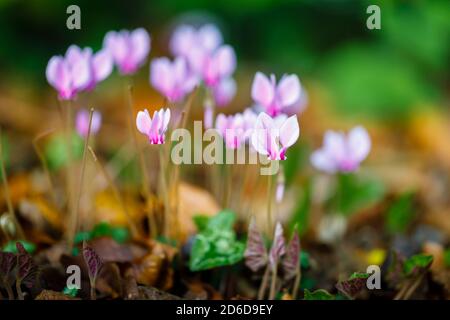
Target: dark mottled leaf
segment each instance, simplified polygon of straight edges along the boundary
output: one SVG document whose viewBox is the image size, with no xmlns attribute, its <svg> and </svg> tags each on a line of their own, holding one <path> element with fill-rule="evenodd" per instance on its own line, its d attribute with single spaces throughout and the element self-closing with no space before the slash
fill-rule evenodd
<svg viewBox="0 0 450 320">
<path fill-rule="evenodd" d="M 286 248 L 285 247 L 285 242 L 284 238 L 282 225 L 278 222 L 275 229 L 274 237 L 272 246 L 270 250 L 269 257 L 269 261 L 271 265 L 272 269 L 273 268 L 277 265 L 279 260 L 285 253 Z"/>
<path fill-rule="evenodd" d="M 254 272 L 258 271 L 258 270 L 266 265 L 268 261 L 267 249 L 266 249 L 262 235 L 258 229 L 254 218 L 250 221 L 248 232 L 247 245 L 246 249 L 244 253 L 245 261 L 246 265 Z"/>
<path fill-rule="evenodd" d="M 341 292 L 348 297 L 353 299 L 360 292 L 364 289 L 366 288 L 366 283 L 367 279 L 370 275 L 366 273 L 354 273 L 348 278 L 350 279 L 342 281 L 338 283 L 337 282 L 336 288 Z"/>
<path fill-rule="evenodd" d="M 18 266 L 17 275 L 18 280 L 30 288 L 33 286 L 36 281 L 39 270 L 37 266 L 34 262 L 31 256 L 25 249 L 21 242 L 16 242 L 17 252 L 17 268 Z"/>
<path fill-rule="evenodd" d="M 89 246 L 88 246 L 86 242 L 83 242 L 83 254 L 84 260 L 88 268 L 89 278 L 90 276 L 91 281 L 95 281 L 93 280 L 96 279 L 97 275 L 103 264 L 100 258 L 96 252 Z"/>
<path fill-rule="evenodd" d="M 285 279 L 291 279 L 296 276 L 297 273 L 300 272 L 300 250 L 301 252 L 300 243 L 300 239 L 296 228 L 294 228 L 294 232 L 291 239 L 286 248 L 286 253 L 282 263 L 284 271 Z"/>
<path fill-rule="evenodd" d="M 15 267 L 17 260 L 15 254 L 8 252 L 1 252 L 0 250 L 0 276 L 3 277 L 7 276 L 13 269 Z"/>
</svg>

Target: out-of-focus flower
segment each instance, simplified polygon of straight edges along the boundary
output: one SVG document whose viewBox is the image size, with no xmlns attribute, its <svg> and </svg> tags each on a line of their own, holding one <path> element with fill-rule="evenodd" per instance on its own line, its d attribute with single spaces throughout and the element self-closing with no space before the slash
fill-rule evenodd
<svg viewBox="0 0 450 320">
<path fill-rule="evenodd" d="M 209 52 L 211 52 L 218 48 L 223 42 L 222 36 L 218 28 L 214 25 L 210 24 L 206 24 L 196 30 L 193 26 L 187 25 L 180 25 L 174 32 L 170 40 L 170 51 L 176 56 L 181 56 L 188 57 L 193 48 L 200 48 Z"/>
<path fill-rule="evenodd" d="M 188 56 L 188 60 L 193 71 L 202 78 L 206 85 L 210 87 L 213 87 L 219 84 L 222 80 L 230 77 L 236 68 L 236 57 L 233 48 L 228 45 L 223 45 L 215 50 L 210 52 L 200 47 L 192 48 Z"/>
<path fill-rule="evenodd" d="M 83 109 L 78 112 L 76 116 L 76 121 L 75 125 L 77 133 L 81 136 L 83 137 L 87 137 L 88 132 L 89 128 L 89 119 L 90 115 L 89 111 Z M 94 110 L 92 117 L 91 130 L 91 134 L 94 135 L 98 132 L 101 126 L 102 118 L 101 114 L 99 112 L 95 111 Z"/>
<path fill-rule="evenodd" d="M 151 64 L 150 82 L 159 91 L 170 101 L 177 102 L 183 99 L 185 95 L 192 91 L 198 82 L 197 78 L 189 71 L 185 58 L 181 57 L 177 57 L 172 63 L 168 58 L 162 58 L 154 59 Z"/>
<path fill-rule="evenodd" d="M 167 130 L 170 119 L 171 114 L 169 109 L 165 109 L 165 111 L 162 107 L 159 111 L 155 111 L 152 119 L 147 109 L 138 112 L 136 120 L 136 124 L 138 131 L 147 136 L 151 144 L 165 144 L 165 134 Z"/>
<path fill-rule="evenodd" d="M 53 56 L 49 61 L 46 70 L 46 77 L 48 82 L 58 91 L 58 95 L 61 100 L 70 100 L 74 98 L 77 93 L 87 88 L 91 81 L 91 50 L 84 51 L 78 56 L 74 56 L 74 47 L 69 47 L 65 57 L 61 56 Z"/>
<path fill-rule="evenodd" d="M 217 106 L 221 107 L 227 105 L 232 100 L 236 93 L 236 83 L 234 79 L 230 77 L 222 80 L 215 86 L 212 89 L 215 102 Z"/>
<path fill-rule="evenodd" d="M 267 155 L 270 160 L 286 160 L 286 149 L 293 145 L 297 140 L 299 138 L 300 130 L 296 114 L 283 121 L 281 125 L 277 124 L 274 118 L 263 112 L 258 115 L 251 139 L 253 148 L 260 154 Z"/>
<path fill-rule="evenodd" d="M 270 79 L 260 72 L 257 72 L 254 79 L 252 86 L 251 94 L 254 101 L 265 109 L 266 112 L 271 116 L 275 116 L 283 112 L 285 108 L 291 107 L 297 103 L 300 98 L 301 88 L 299 80 L 296 75 L 284 75 L 277 85 L 275 76 L 271 74 Z"/>
<path fill-rule="evenodd" d="M 89 67 L 90 80 L 88 86 L 87 84 L 86 90 L 90 90 L 94 89 L 97 84 L 107 78 L 111 74 L 113 67 L 113 60 L 111 55 L 108 50 L 103 49 L 93 54 L 92 49 L 87 47 L 87 48 L 82 49 L 75 45 L 73 45 L 68 48 L 66 55 L 66 60 L 72 65 L 77 65 L 79 61 L 88 61 Z"/>
<path fill-rule="evenodd" d="M 216 119 L 216 128 L 219 133 L 223 138 L 225 142 L 226 147 L 232 149 L 236 149 L 240 147 L 245 140 L 244 121 L 242 114 L 239 113 L 234 115 L 229 115 L 219 114 Z"/>
<path fill-rule="evenodd" d="M 131 31 L 123 30 L 119 32 L 111 31 L 106 34 L 104 40 L 104 46 L 111 54 L 121 74 L 134 74 L 140 66 L 145 62 L 150 50 L 150 37 L 146 30 L 141 28 Z"/>
<path fill-rule="evenodd" d="M 362 161 L 366 158 L 370 151 L 371 147 L 371 141 L 366 129 L 360 126 L 357 126 L 350 131 L 347 135 L 341 132 L 327 131 L 324 136 L 323 146 L 311 154 L 311 162 L 314 167 L 327 173 L 344 172 L 352 172 L 358 169 Z"/>
<path fill-rule="evenodd" d="M 71 45 L 66 52 L 65 56 L 55 56 L 51 58 L 47 66 L 46 75 L 48 81 L 58 92 L 60 100 L 69 100 L 74 98 L 78 92 L 85 90 L 90 90 L 94 89 L 97 83 L 108 77 L 112 70 L 112 58 L 107 50 L 101 50 L 93 55 L 92 48 L 86 48 L 82 49 L 75 45 Z"/>
</svg>

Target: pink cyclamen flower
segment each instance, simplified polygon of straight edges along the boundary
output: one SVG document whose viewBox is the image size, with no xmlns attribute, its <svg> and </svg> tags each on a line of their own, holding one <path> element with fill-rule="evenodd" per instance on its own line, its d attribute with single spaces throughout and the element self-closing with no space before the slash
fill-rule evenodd
<svg viewBox="0 0 450 320">
<path fill-rule="evenodd" d="M 275 116 L 283 112 L 284 109 L 296 104 L 300 98 L 301 88 L 299 80 L 296 75 L 284 75 L 277 85 L 275 76 L 271 74 L 270 79 L 260 72 L 257 72 L 252 85 L 251 94 L 254 101 L 264 108 L 267 113 L 271 116 Z"/>
<path fill-rule="evenodd" d="M 108 51 L 102 50 L 94 54 L 90 48 L 86 48 L 82 49 L 77 46 L 73 45 L 68 48 L 65 57 L 59 56 L 55 56 L 51 58 L 47 66 L 46 75 L 48 81 L 58 92 L 60 100 L 69 100 L 74 98 L 78 92 L 85 90 L 90 90 L 94 89 L 97 83 L 108 77 L 112 70 L 112 59 Z"/>
<path fill-rule="evenodd" d="M 207 86 L 212 87 L 219 85 L 220 81 L 230 77 L 236 68 L 236 57 L 233 48 L 228 45 L 223 45 L 215 50 L 210 52 L 200 47 L 196 47 L 191 50 L 188 57 L 189 62 L 192 69 L 204 81 Z"/>
<path fill-rule="evenodd" d="M 236 149 L 240 147 L 245 140 L 244 119 L 242 114 L 238 113 L 234 115 L 229 115 L 219 114 L 216 119 L 216 129 L 223 138 L 225 142 L 226 147 L 232 149 Z"/>
<path fill-rule="evenodd" d="M 211 52 L 219 47 L 223 42 L 222 36 L 218 28 L 211 24 L 207 24 L 197 29 L 189 25 L 180 25 L 174 32 L 170 40 L 170 49 L 173 55 L 188 57 L 193 48 L 201 48 L 207 52 Z"/>
<path fill-rule="evenodd" d="M 123 30 L 119 32 L 111 31 L 106 34 L 104 40 L 104 46 L 111 54 L 121 74 L 132 74 L 136 72 L 141 65 L 145 62 L 150 50 L 150 37 L 146 30 L 141 28 L 131 31 Z"/>
<path fill-rule="evenodd" d="M 78 112 L 76 116 L 76 121 L 75 125 L 77 133 L 81 136 L 83 137 L 87 137 L 88 132 L 89 128 L 89 119 L 90 115 L 89 111 L 83 109 Z M 94 111 L 92 117 L 91 130 L 91 134 L 93 135 L 97 133 L 101 127 L 102 117 L 100 113 L 96 111 Z"/>
<path fill-rule="evenodd" d="M 185 95 L 192 91 L 197 84 L 197 78 L 189 71 L 186 59 L 182 57 L 178 57 L 172 62 L 167 58 L 162 58 L 154 59 L 151 64 L 151 69 L 150 80 L 152 85 L 170 101 L 177 102 L 183 99 Z"/>
<path fill-rule="evenodd" d="M 360 164 L 369 154 L 371 147 L 371 140 L 365 128 L 358 126 L 350 131 L 347 135 L 341 132 L 327 131 L 324 136 L 323 146 L 311 154 L 311 162 L 314 167 L 327 173 L 344 172 L 352 172 L 358 169 Z"/>
<path fill-rule="evenodd" d="M 232 100 L 236 93 L 236 83 L 233 78 L 229 77 L 229 78 L 222 79 L 219 83 L 212 88 L 212 90 L 215 102 L 217 106 L 221 107 L 226 105 L 230 103 L 231 99 Z"/>
<path fill-rule="evenodd" d="M 165 144 L 165 134 L 168 128 L 169 121 L 171 116 L 170 109 L 164 110 L 162 107 L 159 111 L 155 111 L 152 119 L 147 109 L 138 112 L 136 120 L 136 124 L 138 131 L 147 136 L 151 144 Z"/>
<path fill-rule="evenodd" d="M 274 118 L 263 112 L 261 112 L 258 116 L 251 139 L 253 148 L 260 154 L 267 155 L 270 160 L 286 160 L 286 150 L 295 143 L 299 137 L 300 130 L 296 114 L 290 117 L 278 124 Z"/>
</svg>

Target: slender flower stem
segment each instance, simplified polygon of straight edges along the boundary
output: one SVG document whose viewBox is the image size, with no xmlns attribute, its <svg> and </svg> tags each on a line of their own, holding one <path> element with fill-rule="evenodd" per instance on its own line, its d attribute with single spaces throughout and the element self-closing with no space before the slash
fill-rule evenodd
<svg viewBox="0 0 450 320">
<path fill-rule="evenodd" d="M 298 291 L 301 279 L 301 266 L 299 266 L 297 270 L 295 278 L 294 283 L 292 294 L 293 299 L 295 300 L 297 296 Z"/>
<path fill-rule="evenodd" d="M 258 300 L 260 300 L 264 299 L 265 293 L 267 289 L 268 281 L 270 273 L 270 268 L 269 264 L 267 264 L 263 277 L 261 283 L 258 293 Z"/>
<path fill-rule="evenodd" d="M 5 283 L 5 288 L 7 292 L 8 296 L 9 301 L 10 300 L 14 300 L 15 296 L 14 298 L 14 293 L 9 283 L 8 284 L 6 280 Z"/>
<path fill-rule="evenodd" d="M 65 134 L 67 155 L 66 174 L 66 188 L 67 206 L 67 210 L 69 214 L 69 223 L 67 227 L 67 242 L 69 245 L 69 251 L 73 245 L 73 241 L 75 234 L 76 227 L 73 225 L 76 214 L 74 206 L 73 177 L 72 170 L 73 158 L 73 154 L 72 150 L 73 146 L 72 139 L 72 109 L 72 104 L 71 100 L 68 100 L 65 109 L 66 116 L 65 123 Z"/>
<path fill-rule="evenodd" d="M 10 218 L 13 222 L 14 223 L 17 234 L 20 239 L 25 239 L 25 236 L 22 228 L 18 221 L 17 217 L 15 215 L 13 207 L 9 188 L 7 180 L 5 165 L 4 161 L 3 146 L 3 137 L 1 127 L 0 130 L 0 163 L 3 187 L 9 214 Z"/>
<path fill-rule="evenodd" d="M 274 234 L 272 233 L 274 228 L 273 223 L 272 211 L 273 195 L 273 179 L 272 175 L 268 175 L 267 196 L 267 217 L 268 229 L 269 235 Z"/>
<path fill-rule="evenodd" d="M 166 166 L 164 154 L 164 147 L 163 149 L 161 145 L 159 149 L 160 165 L 160 174 L 159 172 L 160 177 L 161 187 L 160 192 L 160 196 L 162 196 L 164 203 L 164 232 L 165 236 L 169 236 L 170 222 L 170 206 L 168 194 L 168 190 L 166 176 Z"/>
<path fill-rule="evenodd" d="M 21 282 L 18 278 L 16 281 L 16 286 L 17 296 L 19 300 L 24 300 L 24 296 L 22 291 L 21 288 Z"/>
<path fill-rule="evenodd" d="M 151 211 L 148 207 L 148 200 L 150 197 L 148 174 L 147 168 L 145 164 L 144 154 L 142 149 L 138 141 L 135 129 L 134 115 L 133 88 L 133 84 L 128 84 L 127 89 L 127 98 L 129 125 L 130 134 L 134 145 L 135 146 L 135 150 L 138 155 L 139 163 L 141 170 L 142 183 L 141 187 L 142 193 L 144 197 L 145 202 L 145 206 L 148 218 L 150 236 L 156 237 L 158 233 L 156 222 L 155 218 Z"/>
<path fill-rule="evenodd" d="M 94 278 L 90 283 L 90 294 L 91 300 L 96 300 L 96 279 Z"/>
<path fill-rule="evenodd" d="M 121 196 L 119 191 L 113 180 L 107 171 L 104 166 L 98 159 L 93 149 L 88 145 L 88 149 L 94 161 L 97 165 L 102 174 L 107 181 L 108 184 L 111 189 L 116 200 L 120 205 L 127 219 L 131 233 L 132 237 L 136 240 L 139 236 L 138 229 L 133 220 L 123 199 Z"/>
<path fill-rule="evenodd" d="M 57 205 L 57 199 L 55 189 L 54 187 L 49 169 L 43 153 L 40 148 L 38 143 L 41 139 L 54 132 L 54 129 L 50 129 L 46 131 L 41 133 L 34 138 L 32 143 L 40 162 L 46 176 L 48 184 L 53 200 L 54 204 Z"/>
<path fill-rule="evenodd" d="M 94 108 L 90 109 L 88 129 L 87 135 L 85 139 L 82 162 L 81 167 L 80 179 L 76 199 L 74 213 L 71 217 L 71 222 L 72 232 L 73 236 L 76 232 L 78 222 L 79 210 L 80 203 L 82 192 L 84 176 L 86 164 L 88 148 L 89 140 L 91 132 L 91 127 Z M 70 244 L 69 248 L 71 249 L 73 245 L 73 237 L 69 242 Z"/>
<path fill-rule="evenodd" d="M 278 268 L 278 264 L 274 264 L 276 265 L 273 268 L 272 273 L 271 284 L 270 289 L 269 300 L 274 300 L 276 291 L 276 284 Z"/>
</svg>

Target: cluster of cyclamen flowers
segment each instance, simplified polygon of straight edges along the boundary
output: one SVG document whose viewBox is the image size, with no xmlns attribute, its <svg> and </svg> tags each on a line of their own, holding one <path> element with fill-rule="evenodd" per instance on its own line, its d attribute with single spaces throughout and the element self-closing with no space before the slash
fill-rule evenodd
<svg viewBox="0 0 450 320">
<path fill-rule="evenodd" d="M 228 105 L 236 93 L 236 81 L 231 77 L 236 68 L 236 57 L 232 47 L 223 43 L 223 38 L 220 32 L 215 26 L 208 24 L 197 29 L 187 25 L 179 26 L 174 32 L 170 41 L 170 51 L 176 57 L 172 60 L 162 57 L 153 59 L 150 65 L 150 83 L 169 101 L 175 103 L 180 102 L 198 86 L 202 84 L 207 88 L 216 106 Z M 274 75 L 267 76 L 260 72 L 256 72 L 250 93 L 255 105 L 243 112 L 232 115 L 218 114 L 215 121 L 215 128 L 223 138 L 227 148 L 237 149 L 248 143 L 252 149 L 272 160 L 285 160 L 287 151 L 299 138 L 300 130 L 296 114 L 304 108 L 307 98 L 296 75 L 285 75 L 277 82 Z M 114 64 L 122 75 L 134 74 L 145 63 L 150 51 L 150 36 L 143 28 L 131 31 L 107 32 L 103 42 L 103 48 L 95 53 L 89 48 L 82 49 L 74 45 L 70 46 L 64 56 L 55 56 L 50 59 L 46 72 L 48 82 L 56 89 L 61 100 L 73 100 L 79 92 L 92 90 L 112 73 Z M 317 169 L 330 173 L 355 171 L 370 152 L 370 139 L 365 129 L 357 126 L 346 136 L 342 133 L 326 132 L 323 147 L 312 154 L 311 162 Z M 170 109 L 161 109 L 151 116 L 147 110 L 138 112 L 136 123 L 138 131 L 147 136 L 151 144 L 163 144 L 170 119 Z M 78 132 L 82 137 L 87 135 L 89 118 L 88 111 L 82 110 L 77 115 L 76 126 Z M 101 123 L 101 114 L 94 112 L 92 122 L 91 133 L 97 132 Z M 211 115 L 205 112 L 205 122 Z"/>
</svg>

